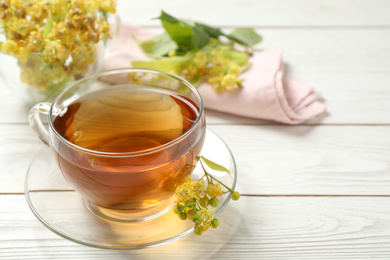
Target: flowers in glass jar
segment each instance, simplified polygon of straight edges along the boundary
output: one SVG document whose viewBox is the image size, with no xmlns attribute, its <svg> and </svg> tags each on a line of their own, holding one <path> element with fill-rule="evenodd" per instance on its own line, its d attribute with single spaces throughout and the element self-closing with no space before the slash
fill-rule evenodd
<svg viewBox="0 0 390 260">
<path fill-rule="evenodd" d="M 45 90 L 62 85 L 72 78 L 77 79 L 87 73 L 90 65 L 95 63 L 98 50 L 96 44 L 110 38 L 110 28 L 107 18 L 108 13 L 116 13 L 116 0 L 93 0 L 89 1 L 79 0 L 0 0 L 0 51 L 5 54 L 12 55 L 18 58 L 21 74 L 21 80 L 29 86 L 39 89 Z"/>
</svg>

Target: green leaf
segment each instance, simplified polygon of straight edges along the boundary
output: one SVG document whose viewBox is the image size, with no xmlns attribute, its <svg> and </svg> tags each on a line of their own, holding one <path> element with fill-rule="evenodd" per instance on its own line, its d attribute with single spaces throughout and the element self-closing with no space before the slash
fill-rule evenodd
<svg viewBox="0 0 390 260">
<path fill-rule="evenodd" d="M 209 35 L 203 31 L 191 25 L 191 23 L 180 20 L 162 11 L 161 15 L 156 19 L 160 19 L 161 22 L 166 32 L 170 37 L 174 41 L 177 43 L 178 47 L 186 51 L 189 51 L 197 48 L 201 48 L 209 43 Z"/>
<path fill-rule="evenodd" d="M 156 19 L 160 19 L 158 20 L 165 21 L 171 23 L 176 23 L 181 21 L 176 18 L 170 15 L 163 11 L 161 11 L 161 13 L 159 17 L 155 18 Z"/>
<path fill-rule="evenodd" d="M 229 33 L 228 38 L 244 45 L 251 46 L 252 46 L 262 41 L 262 37 L 253 30 L 254 29 L 248 28 L 241 28 L 234 30 L 230 35 Z"/>
<path fill-rule="evenodd" d="M 195 23 L 196 28 L 197 28 L 207 33 L 210 37 L 215 38 L 217 39 L 219 36 L 223 36 L 225 34 L 218 28 L 213 27 L 200 23 Z"/>
<path fill-rule="evenodd" d="M 194 34 L 193 30 L 191 27 L 181 23 L 170 23 L 162 20 L 162 24 L 164 28 L 173 41 L 175 41 L 179 47 L 187 51 L 190 50 L 194 49 L 195 47 L 193 43 L 192 38 Z"/>
<path fill-rule="evenodd" d="M 168 54 L 169 51 L 174 50 L 178 48 L 177 44 L 170 38 L 168 34 L 164 33 L 162 34 L 157 36 L 151 39 L 144 41 L 139 42 L 140 45 L 144 52 L 153 56 L 157 57 L 161 57 L 167 54 Z"/>
<path fill-rule="evenodd" d="M 192 41 L 193 41 L 193 45 L 196 46 L 194 47 L 200 49 L 206 45 L 210 42 L 210 38 L 208 34 L 201 30 L 195 27 L 193 30 L 194 33 Z"/>
<path fill-rule="evenodd" d="M 214 170 L 219 171 L 221 171 L 226 172 L 230 174 L 230 171 L 226 168 L 223 166 L 211 161 L 206 158 L 202 156 L 201 155 L 201 160 L 202 158 L 203 162 L 205 162 L 207 166 Z"/>
<path fill-rule="evenodd" d="M 170 72 L 176 71 L 180 71 L 183 67 L 188 62 L 194 57 L 194 53 L 192 52 L 188 52 L 188 53 L 182 56 L 168 57 L 150 61 L 134 61 L 133 60 L 132 65 L 136 67 L 142 67 L 146 68 L 157 69 Z"/>
</svg>

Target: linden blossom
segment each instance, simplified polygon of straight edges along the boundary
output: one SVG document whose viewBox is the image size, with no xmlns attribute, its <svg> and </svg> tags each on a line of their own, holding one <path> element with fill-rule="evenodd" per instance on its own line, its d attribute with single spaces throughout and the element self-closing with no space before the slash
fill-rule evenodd
<svg viewBox="0 0 390 260">
<path fill-rule="evenodd" d="M 198 180 L 192 180 L 190 178 L 176 188 L 175 192 L 177 197 L 176 204 L 173 211 L 183 220 L 189 219 L 195 223 L 194 234 L 199 235 L 211 228 L 217 228 L 219 224 L 219 220 L 215 218 L 212 213 L 214 212 L 219 203 L 218 196 L 223 196 L 223 191 L 221 185 L 225 187 L 230 193 L 231 198 L 234 200 L 238 200 L 240 196 L 240 193 L 231 189 L 207 172 L 203 164 L 204 163 L 213 170 L 226 172 L 230 174 L 229 170 L 222 166 L 209 160 L 201 155 L 200 162 L 205 175 Z M 207 187 L 205 187 L 205 177 L 207 180 Z M 208 206 L 214 207 L 214 209 L 209 209 Z"/>
<path fill-rule="evenodd" d="M 95 63 L 97 54 L 96 43 L 105 39 L 110 38 L 109 27 L 107 20 L 107 13 L 115 13 L 116 0 L 94 0 L 88 1 L 80 0 L 64 1 L 60 0 L 42 1 L 0 0 L 0 25 L 5 38 L 0 44 L 0 51 L 18 58 L 21 65 L 21 80 L 29 86 L 43 90 L 58 86 L 58 82 L 62 82 L 69 78 L 78 78 L 87 72 L 90 65 Z"/>
<path fill-rule="evenodd" d="M 165 70 L 179 75 L 186 79 L 194 85 L 197 86 L 204 82 L 208 82 L 215 91 L 221 91 L 243 87 L 241 81 L 238 77 L 249 65 L 248 59 L 251 54 L 251 47 L 259 42 L 263 39 L 253 29 L 247 28 L 242 28 L 234 30 L 231 34 L 225 34 L 220 29 L 211 27 L 207 25 L 187 20 L 180 20 L 162 11 L 160 17 L 156 18 L 160 20 L 166 32 L 148 40 L 139 42 L 142 49 L 155 59 L 151 61 L 132 61 L 133 66 L 152 68 Z M 234 47 L 239 44 L 241 50 Z M 225 41 L 218 39 L 221 37 L 225 38 Z"/>
</svg>

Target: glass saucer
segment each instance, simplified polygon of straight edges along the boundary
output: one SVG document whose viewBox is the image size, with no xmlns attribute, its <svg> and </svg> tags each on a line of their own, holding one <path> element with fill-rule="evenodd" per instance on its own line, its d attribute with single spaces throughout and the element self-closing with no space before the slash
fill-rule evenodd
<svg viewBox="0 0 390 260">
<path fill-rule="evenodd" d="M 126 222 L 112 221 L 102 218 L 88 210 L 84 203 L 82 198 L 73 188 L 69 186 L 58 168 L 50 148 L 45 146 L 38 153 L 33 160 L 27 172 L 25 183 L 25 192 L 27 201 L 33 213 L 45 226 L 55 233 L 74 242 L 98 248 L 119 249 L 137 249 L 151 247 L 169 243 L 193 234 L 193 223 L 189 221 L 182 221 L 171 209 L 155 218 L 139 222 Z M 205 143 L 201 154 L 211 160 L 226 167 L 230 171 L 231 175 L 217 176 L 221 181 L 234 190 L 237 176 L 234 159 L 229 149 L 219 136 L 207 129 Z M 213 215 L 218 216 L 224 209 L 230 200 L 230 194 L 226 193 L 221 197 L 219 205 Z M 198 179 L 204 174 L 199 164 L 193 172 L 193 179 Z"/>
</svg>

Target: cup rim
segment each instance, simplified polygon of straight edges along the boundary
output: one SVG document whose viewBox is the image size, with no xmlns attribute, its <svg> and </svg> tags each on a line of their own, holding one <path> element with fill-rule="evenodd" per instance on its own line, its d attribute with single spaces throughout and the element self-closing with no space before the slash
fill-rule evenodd
<svg viewBox="0 0 390 260">
<path fill-rule="evenodd" d="M 60 141 L 73 149 L 79 150 L 85 153 L 103 157 L 129 157 L 142 156 L 162 151 L 180 142 L 192 133 L 199 124 L 204 113 L 204 109 L 203 100 L 197 88 L 180 76 L 161 70 L 144 68 L 134 67 L 130 67 L 126 68 L 121 68 L 103 71 L 89 75 L 79 80 L 72 82 L 55 98 L 50 107 L 48 116 L 49 120 L 49 125 L 53 132 L 59 139 Z M 77 145 L 67 140 L 61 135 L 57 131 L 53 124 L 53 112 L 55 104 L 57 104 L 58 100 L 70 89 L 74 87 L 90 80 L 99 78 L 99 77 L 111 75 L 119 73 L 129 73 L 132 72 L 143 72 L 167 76 L 179 81 L 188 87 L 195 95 L 199 102 L 199 112 L 197 118 L 189 129 L 184 133 L 175 139 L 161 145 L 151 148 L 138 151 L 128 152 L 103 152 L 85 148 Z"/>
</svg>

